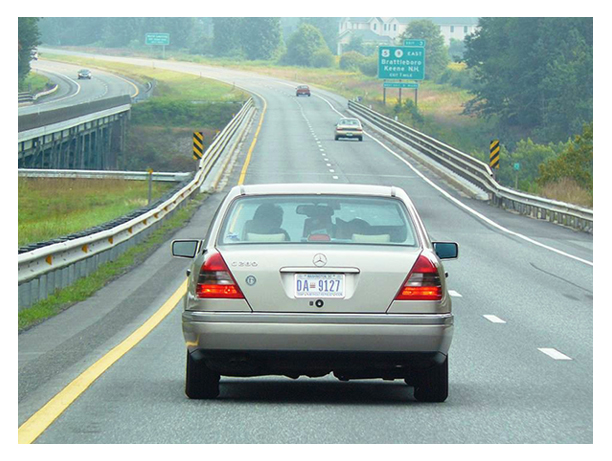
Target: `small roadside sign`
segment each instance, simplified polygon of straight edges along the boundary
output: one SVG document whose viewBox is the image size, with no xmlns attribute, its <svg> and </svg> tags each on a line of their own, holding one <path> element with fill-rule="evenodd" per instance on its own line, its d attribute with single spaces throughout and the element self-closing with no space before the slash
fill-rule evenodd
<svg viewBox="0 0 612 461">
<path fill-rule="evenodd" d="M 495 169 L 499 169 L 500 157 L 500 141 L 496 139 L 490 142 L 490 157 L 489 164 L 490 168 Z"/>
<path fill-rule="evenodd" d="M 193 133 L 193 159 L 198 160 L 202 159 L 203 155 L 204 147 L 204 136 L 203 132 L 197 131 Z"/>
<path fill-rule="evenodd" d="M 405 40 L 404 41 L 404 46 L 409 47 L 419 47 L 424 48 L 426 45 L 426 41 L 422 39 L 407 39 Z"/>
<path fill-rule="evenodd" d="M 165 46 L 170 45 L 170 37 L 168 33 L 146 33 L 145 38 L 145 45 L 163 45 Z"/>
<path fill-rule="evenodd" d="M 419 85 L 418 83 L 402 82 L 384 82 L 383 86 L 386 88 L 401 88 L 414 89 L 418 89 Z"/>
</svg>

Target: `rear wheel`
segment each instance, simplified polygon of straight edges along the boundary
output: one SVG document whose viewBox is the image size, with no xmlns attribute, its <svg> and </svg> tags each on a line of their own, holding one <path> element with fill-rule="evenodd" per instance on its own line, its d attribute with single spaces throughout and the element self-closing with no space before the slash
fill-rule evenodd
<svg viewBox="0 0 612 461">
<path fill-rule="evenodd" d="M 339 140 L 339 136 L 335 136 L 335 141 L 338 141 Z"/>
<path fill-rule="evenodd" d="M 186 379 L 185 392 L 190 399 L 209 399 L 216 398 L 219 393 L 219 387 L 220 375 L 209 369 L 203 360 L 197 360 L 187 351 Z"/>
<path fill-rule="evenodd" d="M 361 143 L 363 141 L 363 137 L 361 136 L 358 138 Z"/>
<path fill-rule="evenodd" d="M 416 379 L 414 383 L 415 388 L 414 395 L 417 400 L 423 402 L 444 402 L 448 396 L 448 356 L 444 362 L 422 371 Z"/>
</svg>

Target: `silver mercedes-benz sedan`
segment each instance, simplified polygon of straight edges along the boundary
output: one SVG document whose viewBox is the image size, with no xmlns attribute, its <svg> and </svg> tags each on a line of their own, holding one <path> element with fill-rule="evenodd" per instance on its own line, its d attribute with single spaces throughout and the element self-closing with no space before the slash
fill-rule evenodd
<svg viewBox="0 0 612 461">
<path fill-rule="evenodd" d="M 448 396 L 448 356 L 453 330 L 453 319 L 442 259 L 457 258 L 457 243 L 431 242 L 414 205 L 402 189 L 393 187 L 341 184 L 280 184 L 239 186 L 233 188 L 220 206 L 204 239 L 174 241 L 171 248 L 174 256 L 193 258 L 182 317 L 183 332 L 187 348 L 186 393 L 189 398 L 213 398 L 218 396 L 220 376 L 250 376 L 273 375 L 321 377 L 331 372 L 340 380 L 381 378 L 387 380 L 402 379 L 415 389 L 415 398 L 420 401 L 441 402 Z"/>
</svg>

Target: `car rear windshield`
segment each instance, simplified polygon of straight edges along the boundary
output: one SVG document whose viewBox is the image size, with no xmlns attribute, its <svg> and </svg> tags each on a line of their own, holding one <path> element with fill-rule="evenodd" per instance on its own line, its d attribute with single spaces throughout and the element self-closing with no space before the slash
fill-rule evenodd
<svg viewBox="0 0 612 461">
<path fill-rule="evenodd" d="M 342 125 L 359 126 L 359 121 L 354 119 L 343 119 L 341 120 L 340 120 L 339 124 Z"/>
<path fill-rule="evenodd" d="M 310 243 L 385 245 L 416 246 L 417 242 L 413 226 L 406 209 L 401 201 L 395 198 L 343 196 L 334 195 L 298 196 L 284 196 L 260 196 L 239 198 L 234 201 L 222 224 L 218 240 L 219 245 Z"/>
</svg>

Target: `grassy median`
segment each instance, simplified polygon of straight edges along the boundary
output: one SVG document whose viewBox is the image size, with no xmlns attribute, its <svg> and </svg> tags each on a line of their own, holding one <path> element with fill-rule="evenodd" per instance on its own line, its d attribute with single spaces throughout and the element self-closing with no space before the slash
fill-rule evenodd
<svg viewBox="0 0 612 461">
<path fill-rule="evenodd" d="M 164 221 L 161 227 L 148 236 L 142 243 L 128 250 L 114 261 L 103 264 L 93 273 L 86 277 L 80 279 L 70 286 L 59 290 L 47 298 L 38 302 L 31 307 L 20 311 L 18 315 L 18 332 L 24 331 L 48 318 L 58 314 L 76 303 L 83 301 L 110 282 L 124 274 L 142 262 L 162 244 L 170 238 L 172 234 L 185 225 L 205 199 L 207 195 L 200 195 L 187 203 L 184 207 L 176 211 L 173 216 Z"/>
<path fill-rule="evenodd" d="M 44 241 L 76 232 L 110 221 L 147 205 L 148 201 L 148 181 L 138 181 L 94 179 L 28 178 L 18 178 L 18 246 Z M 152 200 L 156 200 L 176 185 L 175 184 L 154 182 L 152 189 Z"/>
</svg>

